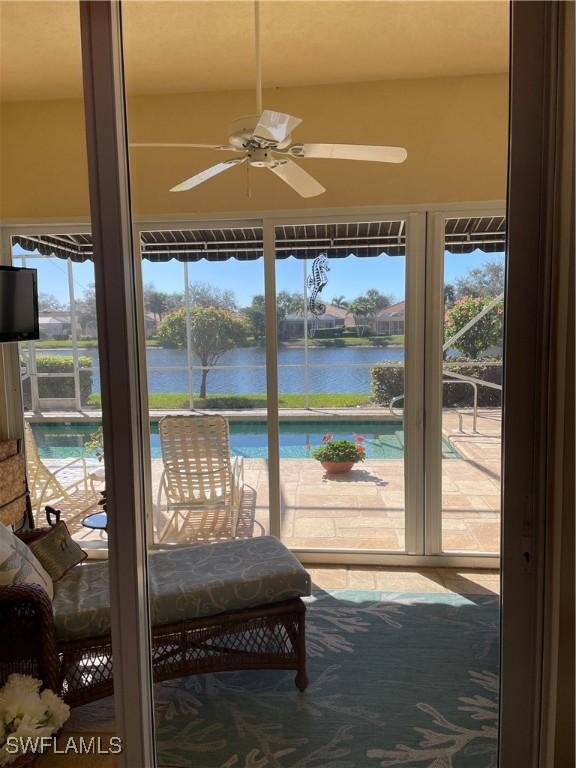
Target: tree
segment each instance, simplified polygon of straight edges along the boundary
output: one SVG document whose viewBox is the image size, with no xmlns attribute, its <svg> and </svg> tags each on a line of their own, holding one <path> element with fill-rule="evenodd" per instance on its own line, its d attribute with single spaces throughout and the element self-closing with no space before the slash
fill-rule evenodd
<svg viewBox="0 0 576 768">
<path fill-rule="evenodd" d="M 167 312 L 174 311 L 183 307 L 184 305 L 184 294 L 175 292 L 173 293 L 166 294 L 167 308 Z"/>
<path fill-rule="evenodd" d="M 257 295 L 253 297 L 251 305 L 243 310 L 250 324 L 254 340 L 258 342 L 263 342 L 265 338 L 266 332 L 265 305 L 265 299 L 263 295 Z"/>
<path fill-rule="evenodd" d="M 452 343 L 453 347 L 470 359 L 477 359 L 485 350 L 494 345 L 501 344 L 503 329 L 502 323 L 503 313 L 503 302 L 499 301 L 496 305 L 466 331 L 462 336 Z M 444 326 L 444 336 L 446 343 L 461 330 L 489 304 L 493 301 L 493 297 L 467 297 L 456 301 L 454 305 L 447 311 Z"/>
<path fill-rule="evenodd" d="M 289 314 L 304 314 L 305 305 L 303 295 L 299 293 L 290 293 L 286 291 L 281 291 L 277 293 L 276 302 L 278 317 L 279 320 L 284 319 Z"/>
<path fill-rule="evenodd" d="M 346 300 L 344 296 L 336 296 L 331 299 L 331 304 L 339 308 L 346 308 L 349 306 L 349 302 Z"/>
<path fill-rule="evenodd" d="M 257 295 L 253 297 L 251 305 L 243 310 L 249 321 L 253 335 L 255 340 L 261 342 L 265 339 L 266 332 L 265 299 L 264 295 Z M 281 321 L 289 314 L 304 315 L 304 300 L 302 295 L 298 293 L 290 293 L 286 291 L 282 291 L 277 294 L 276 300 L 277 318 L 279 326 L 279 336 L 282 332 Z"/>
<path fill-rule="evenodd" d="M 196 307 L 213 307 L 232 311 L 237 309 L 237 305 L 236 298 L 233 292 L 228 290 L 222 290 L 205 282 L 190 283 L 189 290 L 190 305 Z"/>
<path fill-rule="evenodd" d="M 363 297 L 359 297 L 350 303 L 349 309 L 353 316 L 358 336 L 363 336 L 371 318 L 374 313 L 374 306 Z"/>
<path fill-rule="evenodd" d="M 455 286 L 457 299 L 468 297 L 495 297 L 504 291 L 504 264 L 503 260 L 490 260 L 481 267 L 470 270 L 467 274 L 456 280 Z"/>
<path fill-rule="evenodd" d="M 143 294 L 145 311 L 153 314 L 156 319 L 160 321 L 162 320 L 163 316 L 170 308 L 170 295 L 164 292 L 158 291 L 153 284 L 147 284 L 144 288 L 144 292 Z"/>
<path fill-rule="evenodd" d="M 43 313 L 55 311 L 61 311 L 68 308 L 56 298 L 53 294 L 43 293 L 39 293 L 38 298 L 38 304 L 39 312 Z"/>
<path fill-rule="evenodd" d="M 87 328 L 90 323 L 96 324 L 96 305 L 95 288 L 94 284 L 90 284 L 84 291 L 82 297 L 75 302 L 76 317 L 82 334 L 86 335 Z"/>
<path fill-rule="evenodd" d="M 454 286 L 450 283 L 446 283 L 444 287 L 444 304 L 446 308 L 451 307 L 454 303 L 456 295 Z"/>
<path fill-rule="evenodd" d="M 391 298 L 375 289 L 368 289 L 362 298 L 364 298 L 369 304 L 373 306 L 375 312 L 381 309 L 388 307 L 392 302 Z"/>
<path fill-rule="evenodd" d="M 353 315 L 358 335 L 364 335 L 366 328 L 379 310 L 389 306 L 392 302 L 391 298 L 381 293 L 375 289 L 370 289 L 352 301 L 349 305 L 349 309 Z"/>
<path fill-rule="evenodd" d="M 246 343 L 248 325 L 245 319 L 228 310 L 212 306 L 208 307 L 195 307 L 190 310 L 190 334 L 191 348 L 201 361 L 201 375 L 200 398 L 206 399 L 208 373 L 222 355 L 229 350 Z M 158 338 L 168 346 L 185 347 L 187 334 L 186 323 L 186 311 L 181 309 L 167 315 L 159 325 L 157 331 Z"/>
</svg>

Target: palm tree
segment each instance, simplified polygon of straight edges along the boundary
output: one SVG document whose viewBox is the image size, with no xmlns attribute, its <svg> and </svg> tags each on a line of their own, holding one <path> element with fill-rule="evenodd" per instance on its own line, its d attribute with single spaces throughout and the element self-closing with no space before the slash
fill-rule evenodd
<svg viewBox="0 0 576 768">
<path fill-rule="evenodd" d="M 335 307 L 342 308 L 347 308 L 348 306 L 348 302 L 345 298 L 344 296 L 335 296 L 331 301 L 331 302 Z"/>
</svg>

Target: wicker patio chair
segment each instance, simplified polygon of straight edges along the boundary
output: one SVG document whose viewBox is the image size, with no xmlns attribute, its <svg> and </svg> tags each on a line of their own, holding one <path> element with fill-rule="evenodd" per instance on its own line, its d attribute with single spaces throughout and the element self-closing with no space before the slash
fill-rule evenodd
<svg viewBox="0 0 576 768">
<path fill-rule="evenodd" d="M 235 538 L 244 484 L 243 461 L 241 457 L 231 458 L 228 421 L 220 415 L 184 415 L 180 416 L 166 416 L 160 420 L 159 429 L 164 469 L 159 485 L 157 510 L 158 520 L 158 541 L 211 541 Z"/>
<path fill-rule="evenodd" d="M 85 459 L 77 458 L 51 471 L 45 465 L 40 458 L 33 431 L 27 422 L 24 429 L 27 474 L 32 507 L 37 526 L 46 522 L 42 517 L 45 505 L 56 506 L 61 513 L 61 519 L 66 523 L 71 534 L 82 529 L 81 519 L 92 511 L 97 509 L 100 498 L 100 494 L 88 472 Z M 70 483 L 59 477 L 62 473 L 73 469 L 80 476 Z"/>
</svg>

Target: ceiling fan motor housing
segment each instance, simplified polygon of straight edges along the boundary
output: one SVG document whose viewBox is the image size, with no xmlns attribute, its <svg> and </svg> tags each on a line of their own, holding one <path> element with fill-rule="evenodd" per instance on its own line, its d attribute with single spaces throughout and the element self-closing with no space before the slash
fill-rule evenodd
<svg viewBox="0 0 576 768">
<path fill-rule="evenodd" d="M 247 148 L 253 135 L 254 130 L 259 122 L 260 115 L 246 115 L 238 118 L 231 123 L 230 128 L 229 144 L 240 149 Z"/>
<path fill-rule="evenodd" d="M 276 162 L 272 156 L 271 150 L 266 148 L 260 148 L 256 149 L 248 149 L 248 160 L 250 164 L 255 167 L 268 167 Z"/>
</svg>

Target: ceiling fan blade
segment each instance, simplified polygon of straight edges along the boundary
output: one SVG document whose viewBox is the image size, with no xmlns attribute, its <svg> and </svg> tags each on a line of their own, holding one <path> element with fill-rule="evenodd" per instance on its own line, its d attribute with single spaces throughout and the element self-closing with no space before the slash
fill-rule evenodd
<svg viewBox="0 0 576 768">
<path fill-rule="evenodd" d="M 297 164 L 290 160 L 280 161 L 278 165 L 269 168 L 270 170 L 278 176 L 303 197 L 307 198 L 319 195 L 326 191 L 324 187 L 312 176 Z"/>
<path fill-rule="evenodd" d="M 279 143 L 285 140 L 302 121 L 301 119 L 290 115 L 270 110 L 264 110 L 261 115 L 258 123 L 253 132 L 253 136 L 262 139 Z"/>
<path fill-rule="evenodd" d="M 136 148 L 195 148 L 210 149 L 230 151 L 241 151 L 231 146 L 225 145 L 197 144 L 191 143 L 130 143 L 129 146 Z"/>
<path fill-rule="evenodd" d="M 339 159 L 368 161 L 379 162 L 400 163 L 405 161 L 407 157 L 407 150 L 401 147 L 376 146 L 372 145 L 332 144 L 303 144 L 294 148 L 298 151 L 294 155 L 309 158 L 316 158 Z"/>
<path fill-rule="evenodd" d="M 239 159 L 234 159 L 216 164 L 186 180 L 169 190 L 172 192 L 177 192 L 186 191 L 201 184 L 213 177 L 241 163 L 245 162 L 246 158 Z"/>
</svg>

